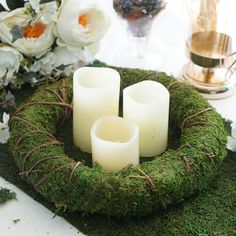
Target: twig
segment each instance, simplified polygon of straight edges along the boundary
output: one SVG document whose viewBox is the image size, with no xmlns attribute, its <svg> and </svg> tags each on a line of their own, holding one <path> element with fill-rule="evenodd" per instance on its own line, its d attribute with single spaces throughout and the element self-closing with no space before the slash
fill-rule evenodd
<svg viewBox="0 0 236 236">
<path fill-rule="evenodd" d="M 189 116 L 183 120 L 181 127 L 182 132 L 185 127 L 185 125 L 186 121 L 190 119 L 200 115 L 204 113 L 209 111 L 213 111 L 215 109 L 211 108 L 206 108 L 208 109 L 205 109 L 194 114 Z"/>
<path fill-rule="evenodd" d="M 148 184 L 151 188 L 153 190 L 157 189 L 156 188 L 156 185 L 155 184 L 149 175 L 146 174 L 141 168 L 137 168 L 137 169 L 145 178 Z"/>
<path fill-rule="evenodd" d="M 53 90 L 49 88 L 44 88 L 46 89 L 42 89 L 42 91 L 50 92 L 51 93 L 57 97 L 62 103 L 63 101 L 63 100 L 61 96 L 56 92 Z"/>
<path fill-rule="evenodd" d="M 189 144 L 183 144 L 185 145 L 181 145 L 178 149 L 177 147 L 176 151 L 180 151 L 182 148 L 187 147 L 191 149 L 191 148 L 196 150 L 205 156 L 211 161 L 213 161 L 213 157 L 215 157 L 215 155 L 214 154 L 210 154 L 201 150 L 199 150 L 195 147 L 194 147 Z"/>
<path fill-rule="evenodd" d="M 181 145 L 178 149 L 177 147 L 176 151 L 180 151 L 182 148 L 187 147 L 191 148 L 193 147 L 189 144 L 185 144 Z"/>
<path fill-rule="evenodd" d="M 69 178 L 69 184 L 71 182 L 73 175 L 76 169 L 79 165 L 84 164 L 82 162 L 78 161 L 73 168 Z"/>
<path fill-rule="evenodd" d="M 210 123 L 206 122 L 194 122 L 190 124 L 185 127 L 189 128 L 193 126 L 198 126 L 211 125 Z"/>
<path fill-rule="evenodd" d="M 56 156 L 50 156 L 43 158 L 39 160 L 35 163 L 34 164 L 34 165 L 27 170 L 25 171 L 20 172 L 19 175 L 23 176 L 26 175 L 28 177 L 29 174 L 33 172 L 35 172 L 35 167 L 42 163 L 42 162 L 54 159 L 64 159 L 62 158 L 67 156 L 58 156 L 54 155 Z"/>
<path fill-rule="evenodd" d="M 56 139 L 53 135 L 48 133 L 49 132 L 38 130 L 32 130 L 34 131 L 30 131 L 26 133 L 21 136 L 20 136 L 16 142 L 15 146 L 14 151 L 15 152 L 19 145 L 25 138 L 31 134 L 33 134 L 37 133 L 46 135 L 54 140 Z"/>
<path fill-rule="evenodd" d="M 176 84 L 180 84 L 180 82 L 178 81 L 174 81 L 170 83 L 170 84 L 166 87 L 169 91 L 171 87 Z"/>
<path fill-rule="evenodd" d="M 22 167 L 22 173 L 25 169 L 26 160 L 35 152 L 46 146 L 51 145 L 63 145 L 63 143 L 62 143 L 57 140 L 53 140 L 50 142 L 48 142 L 40 145 L 34 148 L 27 153 L 24 157 Z"/>
<path fill-rule="evenodd" d="M 73 108 L 71 104 L 69 104 L 61 102 L 47 102 L 43 101 L 41 102 L 32 102 L 24 104 L 17 109 L 16 110 L 13 114 L 14 115 L 19 112 L 23 110 L 26 107 L 28 107 L 36 105 L 42 105 L 55 106 L 59 106 L 67 108 L 71 110 L 73 110 Z"/>
<path fill-rule="evenodd" d="M 66 104 L 68 103 L 66 87 L 66 83 L 65 80 L 62 80 L 62 84 L 60 90 L 60 91 L 62 95 L 62 99 L 63 103 L 67 103 Z M 63 118 L 60 122 L 58 126 L 57 127 L 59 130 L 60 128 L 69 117 L 71 113 L 71 109 L 70 111 L 69 109 L 65 108 L 65 114 Z"/>
<path fill-rule="evenodd" d="M 186 156 L 183 156 L 182 159 L 183 160 L 189 174 L 190 175 L 192 175 L 193 172 L 191 167 L 189 161 Z"/>
<path fill-rule="evenodd" d="M 70 163 L 65 164 L 57 168 L 52 170 L 49 174 L 43 176 L 34 186 L 34 188 L 38 188 L 49 178 L 51 174 L 60 170 L 68 166 L 70 166 L 74 165 L 74 162 L 70 162 Z"/>
<path fill-rule="evenodd" d="M 53 135 L 52 134 L 46 131 L 39 130 L 41 129 L 39 128 L 29 121 L 21 117 L 14 115 L 13 117 L 12 115 L 10 122 L 12 122 L 14 120 L 18 120 L 23 122 L 27 124 L 33 128 L 34 128 L 39 131 L 41 132 L 45 132 L 45 134 L 47 134 L 49 136 Z"/>
<path fill-rule="evenodd" d="M 0 102 L 0 106 L 5 104 L 11 99 L 8 99 L 4 100 Z"/>
<path fill-rule="evenodd" d="M 146 80 L 148 78 L 153 75 L 157 75 L 160 73 L 158 72 L 149 72 L 137 80 L 140 82 Z"/>
</svg>

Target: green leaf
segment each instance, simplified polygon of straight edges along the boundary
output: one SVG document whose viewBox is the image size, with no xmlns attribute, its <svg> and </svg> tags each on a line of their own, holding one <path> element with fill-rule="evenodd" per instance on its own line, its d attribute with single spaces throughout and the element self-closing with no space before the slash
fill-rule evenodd
<svg viewBox="0 0 236 236">
<path fill-rule="evenodd" d="M 56 0 L 40 0 L 39 4 L 43 4 L 55 1 Z"/>
<path fill-rule="evenodd" d="M 26 83 L 30 83 L 32 84 L 39 79 L 39 74 L 36 72 L 29 71 L 29 72 L 24 73 L 22 77 L 22 80 Z"/>
<path fill-rule="evenodd" d="M 6 10 L 2 4 L 0 2 L 0 12 L 5 11 L 6 11 Z"/>
<path fill-rule="evenodd" d="M 10 31 L 10 32 L 12 36 L 12 43 L 13 43 L 17 40 L 21 38 L 23 38 L 24 31 L 23 27 L 21 27 L 17 25 L 15 25 Z"/>
<path fill-rule="evenodd" d="M 14 10 L 18 8 L 24 7 L 25 2 L 23 1 L 25 0 L 6 0 L 7 6 L 8 6 L 10 10 Z"/>
</svg>

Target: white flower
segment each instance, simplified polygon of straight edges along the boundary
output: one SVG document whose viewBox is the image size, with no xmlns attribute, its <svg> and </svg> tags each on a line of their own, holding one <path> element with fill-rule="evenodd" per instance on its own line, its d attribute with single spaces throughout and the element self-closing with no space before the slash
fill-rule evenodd
<svg viewBox="0 0 236 236">
<path fill-rule="evenodd" d="M 34 72 L 41 72 L 41 74 L 51 74 L 53 69 L 52 65 L 51 64 L 54 57 L 53 51 L 52 53 L 51 51 L 49 52 L 45 55 L 39 59 L 34 61 L 34 63 L 29 69 L 29 71 Z"/>
<path fill-rule="evenodd" d="M 23 57 L 18 51 L 11 47 L 3 44 L 0 44 L 0 88 L 1 88 L 8 85 L 9 83 L 13 81 L 14 77 L 14 74 L 19 71 L 20 64 L 23 59 Z"/>
<path fill-rule="evenodd" d="M 8 122 L 10 118 L 10 116 L 8 114 L 4 113 L 3 116 L 3 123 L 0 122 L 0 142 L 1 144 L 5 144 L 9 138 L 10 136 L 9 128 L 8 126 Z"/>
<path fill-rule="evenodd" d="M 40 4 L 40 0 L 29 0 L 29 2 L 32 7 L 36 12 L 38 14 L 39 14 L 43 13 L 42 18 L 44 23 L 48 23 L 52 21 L 56 21 L 57 19 L 57 9 L 58 11 L 57 3 L 55 1 L 47 2 L 49 3 Z"/>
<path fill-rule="evenodd" d="M 67 48 L 68 47 L 56 47 L 54 50 L 48 53 L 39 60 L 35 61 L 35 63 L 31 66 L 30 71 L 37 72 L 42 72 L 46 74 L 51 74 L 52 70 L 59 67 L 64 67 L 78 63 L 79 61 L 84 59 L 84 53 L 82 49 L 80 48 L 72 50 Z"/>
<path fill-rule="evenodd" d="M 29 2 L 32 8 L 36 10 L 39 9 L 40 5 L 39 2 L 40 4 L 40 0 L 29 0 Z"/>
<path fill-rule="evenodd" d="M 55 1 L 54 4 L 43 4 L 40 8 L 36 16 L 33 16 L 31 11 L 26 7 L 17 9 L 12 11 L 7 14 L 2 15 L 0 22 L 0 34 L 1 40 L 13 46 L 17 50 L 22 53 L 28 56 L 35 56 L 39 57 L 45 53 L 49 50 L 53 43 L 55 38 L 53 32 L 53 28 L 55 27 L 55 23 L 53 20 L 56 16 L 50 13 L 55 12 Z M 49 16 L 51 14 L 51 19 Z"/>
<path fill-rule="evenodd" d="M 74 64 L 78 62 L 79 62 L 80 58 L 81 60 L 83 55 L 83 50 L 80 48 L 71 50 L 66 47 L 56 47 L 53 52 L 54 53 L 54 57 L 52 63 L 54 67 L 65 66 Z"/>
<path fill-rule="evenodd" d="M 57 35 L 59 39 L 57 41 L 58 45 L 63 46 L 69 46 L 77 48 L 83 46 L 90 44 L 95 43 L 101 40 L 107 29 L 109 25 L 109 21 L 105 13 L 99 5 L 99 0 L 62 0 L 62 3 L 57 23 Z"/>
<path fill-rule="evenodd" d="M 84 48 L 84 56 L 83 60 L 85 63 L 86 64 L 87 64 L 93 61 L 95 57 L 95 56 L 98 52 L 100 47 L 100 42 L 92 44 L 91 44 L 85 47 Z"/>
<path fill-rule="evenodd" d="M 227 137 L 227 148 L 232 151 L 235 152 L 236 152 L 236 122 L 235 122 L 231 124 L 231 128 L 232 128 L 231 132 L 231 136 Z"/>
</svg>

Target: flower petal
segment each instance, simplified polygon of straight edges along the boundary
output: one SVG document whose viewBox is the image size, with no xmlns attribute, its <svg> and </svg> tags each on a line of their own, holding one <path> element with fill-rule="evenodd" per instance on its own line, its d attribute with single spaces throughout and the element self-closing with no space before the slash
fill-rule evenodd
<svg viewBox="0 0 236 236">
<path fill-rule="evenodd" d="M 0 122 L 0 143 L 3 144 L 7 143 L 8 139 L 10 138 L 10 134 L 9 130 L 8 123 L 10 116 L 6 113 L 4 111 L 3 118 L 3 123 Z"/>
<path fill-rule="evenodd" d="M 10 134 L 8 126 L 7 128 L 1 129 L 0 130 L 0 143 L 3 144 L 7 143 L 7 142 L 10 137 Z M 0 124 L 1 126 L 1 122 Z"/>
<path fill-rule="evenodd" d="M 3 117 L 3 121 L 4 125 L 8 126 L 6 125 L 8 125 L 9 118 L 10 120 L 10 115 L 4 112 Z"/>
<path fill-rule="evenodd" d="M 15 77 L 15 73 L 19 71 L 21 61 L 23 60 L 23 56 L 15 49 L 5 44 L 0 44 L 0 88 L 8 85 L 8 84 L 13 82 Z"/>
</svg>

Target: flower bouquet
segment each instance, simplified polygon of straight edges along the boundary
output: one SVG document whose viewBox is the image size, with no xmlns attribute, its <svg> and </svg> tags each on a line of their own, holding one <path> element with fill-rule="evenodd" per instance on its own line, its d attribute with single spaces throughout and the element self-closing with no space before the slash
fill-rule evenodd
<svg viewBox="0 0 236 236">
<path fill-rule="evenodd" d="M 109 25 L 108 19 L 101 7 L 101 1 L 97 0 L 88 0 L 84 1 L 80 0 L 5 0 L 9 9 L 5 9 L 1 4 L 0 6 L 0 90 L 8 85 L 16 88 L 20 88 L 22 84 L 27 83 L 35 84 L 45 80 L 53 80 L 64 75 L 68 76 L 74 69 L 91 61 L 99 46 L 99 41 L 101 40 Z"/>
<path fill-rule="evenodd" d="M 102 3 L 98 0 L 88 0 L 84 1 L 80 0 L 6 0 L 6 8 L 0 3 L 0 107 L 6 107 L 15 105 L 14 97 L 8 88 L 19 89 L 24 83 L 37 84 L 43 81 L 53 81 L 64 76 L 69 76 L 77 68 L 91 62 L 99 48 L 99 43 L 106 31 L 109 25 L 109 21 L 105 13 L 102 8 Z M 9 136 L 7 122 L 9 118 L 4 114 L 4 122 L 0 124 L 0 143 L 5 143 Z"/>
</svg>

